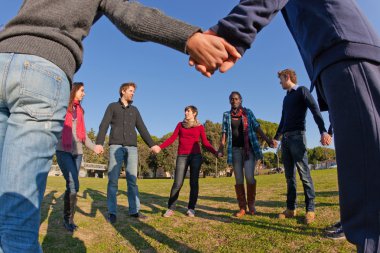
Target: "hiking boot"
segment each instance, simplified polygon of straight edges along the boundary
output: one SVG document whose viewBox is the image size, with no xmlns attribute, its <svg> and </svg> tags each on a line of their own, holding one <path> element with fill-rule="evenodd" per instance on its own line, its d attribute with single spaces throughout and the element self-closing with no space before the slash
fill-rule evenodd
<svg viewBox="0 0 380 253">
<path fill-rule="evenodd" d="M 170 217 L 174 214 L 174 211 L 170 209 L 168 209 L 163 215 L 163 217 L 169 218 Z"/>
<path fill-rule="evenodd" d="M 340 220 L 339 222 L 338 222 L 331 226 L 326 228 L 325 231 L 325 232 L 330 233 L 332 233 L 339 229 L 341 227 L 342 227 Z"/>
<path fill-rule="evenodd" d="M 306 212 L 305 218 L 305 222 L 306 224 L 310 224 L 314 222 L 315 218 L 315 212 L 313 211 L 310 211 Z"/>
<path fill-rule="evenodd" d="M 115 224 L 117 219 L 115 214 L 109 214 L 108 218 L 108 222 L 112 224 Z"/>
<path fill-rule="evenodd" d="M 287 209 L 286 210 L 279 214 L 278 218 L 280 219 L 291 218 L 295 217 L 297 212 L 295 211 L 297 210 L 293 210 Z"/>
<path fill-rule="evenodd" d="M 131 213 L 130 217 L 138 218 L 140 220 L 145 220 L 149 218 L 145 215 L 139 212 L 138 213 L 132 214 Z"/>
<path fill-rule="evenodd" d="M 246 214 L 246 210 L 242 209 L 240 211 L 235 213 L 234 216 L 238 218 L 240 218 Z"/>
<path fill-rule="evenodd" d="M 239 212 L 235 213 L 234 216 L 238 218 L 239 218 L 245 215 L 246 213 L 247 203 L 246 199 L 245 192 L 244 184 L 236 184 L 235 186 L 235 190 L 237 198 L 239 208 Z"/>
<path fill-rule="evenodd" d="M 187 216 L 190 217 L 195 217 L 195 210 L 191 209 L 188 209 L 186 213 Z"/>
<path fill-rule="evenodd" d="M 327 238 L 335 240 L 345 239 L 346 238 L 343 230 L 343 227 L 338 228 L 336 231 L 335 231 L 331 233 L 330 232 L 327 236 Z"/>
</svg>

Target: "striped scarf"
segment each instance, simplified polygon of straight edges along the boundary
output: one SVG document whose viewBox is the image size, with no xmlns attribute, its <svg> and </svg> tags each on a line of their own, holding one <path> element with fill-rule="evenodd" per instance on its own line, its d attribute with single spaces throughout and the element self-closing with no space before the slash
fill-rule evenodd
<svg viewBox="0 0 380 253">
<path fill-rule="evenodd" d="M 248 119 L 246 111 L 246 109 L 242 107 L 240 107 L 236 110 L 231 109 L 231 117 L 240 118 L 242 118 L 243 124 L 244 145 L 244 156 L 245 160 L 248 160 L 249 158 L 249 128 Z"/>
</svg>

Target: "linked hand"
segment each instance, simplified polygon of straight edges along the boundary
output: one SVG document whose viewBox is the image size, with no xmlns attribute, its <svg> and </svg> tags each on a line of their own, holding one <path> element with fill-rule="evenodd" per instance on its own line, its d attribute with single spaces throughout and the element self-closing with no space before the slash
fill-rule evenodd
<svg viewBox="0 0 380 253">
<path fill-rule="evenodd" d="M 332 137 L 327 133 L 322 133 L 321 135 L 321 139 L 320 141 L 323 146 L 325 146 L 330 145 L 332 141 Z"/>
<path fill-rule="evenodd" d="M 273 140 L 272 138 L 270 147 L 273 148 L 277 148 L 278 146 L 278 141 L 274 139 Z"/>
<path fill-rule="evenodd" d="M 157 145 L 155 145 L 151 147 L 151 151 L 156 154 L 158 154 L 161 150 L 161 148 Z"/>
<path fill-rule="evenodd" d="M 219 68 L 220 72 L 224 73 L 230 69 L 241 56 L 235 47 L 234 47 L 222 38 L 215 36 L 216 34 L 211 31 L 207 31 L 203 33 L 197 33 L 190 37 L 187 43 L 188 52 L 190 56 L 189 63 L 191 66 L 195 66 L 196 70 L 197 70 L 207 77 L 211 77 L 215 70 Z"/>
<path fill-rule="evenodd" d="M 102 145 L 96 145 L 94 149 L 94 152 L 97 154 L 102 154 L 104 151 L 104 149 Z"/>
</svg>

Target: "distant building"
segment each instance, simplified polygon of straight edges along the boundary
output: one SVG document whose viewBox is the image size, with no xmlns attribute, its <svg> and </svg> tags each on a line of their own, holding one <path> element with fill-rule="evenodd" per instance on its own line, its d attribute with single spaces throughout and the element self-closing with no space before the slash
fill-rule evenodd
<svg viewBox="0 0 380 253">
<path fill-rule="evenodd" d="M 79 173 L 79 177 L 90 177 L 103 178 L 107 176 L 107 165 L 101 164 L 88 163 L 82 162 L 81 167 Z M 60 169 L 58 165 L 52 165 L 48 174 L 48 176 L 63 176 L 62 172 Z"/>
</svg>

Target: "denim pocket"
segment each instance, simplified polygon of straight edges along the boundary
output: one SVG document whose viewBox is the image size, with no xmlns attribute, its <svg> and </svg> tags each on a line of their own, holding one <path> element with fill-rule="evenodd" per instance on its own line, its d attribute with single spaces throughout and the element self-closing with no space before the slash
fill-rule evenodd
<svg viewBox="0 0 380 253">
<path fill-rule="evenodd" d="M 291 136 L 290 145 L 292 152 L 293 158 L 298 161 L 299 160 L 303 159 L 304 155 L 307 150 L 306 145 L 306 139 L 304 135 L 294 135 L 296 136 Z"/>
<path fill-rule="evenodd" d="M 46 60 L 42 60 L 37 62 L 25 61 L 22 70 L 20 90 L 20 106 L 32 117 L 38 120 L 44 120 L 52 118 L 57 106 L 58 101 L 62 88 L 62 80 L 67 78 L 58 73 L 59 68 Z"/>
</svg>

